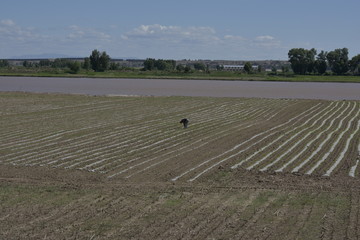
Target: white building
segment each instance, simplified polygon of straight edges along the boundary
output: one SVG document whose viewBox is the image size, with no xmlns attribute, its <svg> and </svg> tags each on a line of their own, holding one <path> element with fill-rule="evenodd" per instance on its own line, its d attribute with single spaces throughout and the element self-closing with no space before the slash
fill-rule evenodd
<svg viewBox="0 0 360 240">
<path fill-rule="evenodd" d="M 244 69 L 244 65 L 223 65 L 223 70 L 228 71 L 242 71 Z M 253 65 L 252 68 L 253 70 L 257 70 L 258 69 L 258 65 Z"/>
<path fill-rule="evenodd" d="M 223 70 L 228 71 L 242 71 L 244 69 L 244 65 L 223 65 Z"/>
</svg>

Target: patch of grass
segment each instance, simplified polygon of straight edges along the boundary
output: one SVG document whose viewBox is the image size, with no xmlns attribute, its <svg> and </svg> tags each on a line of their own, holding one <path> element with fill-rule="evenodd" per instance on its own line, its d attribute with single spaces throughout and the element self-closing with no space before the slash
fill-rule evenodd
<svg viewBox="0 0 360 240">
<path fill-rule="evenodd" d="M 250 219 L 268 200 L 276 195 L 276 193 L 272 191 L 262 191 L 251 203 L 245 210 L 242 215 L 244 220 Z"/>
<path fill-rule="evenodd" d="M 298 194 L 297 199 L 293 199 L 290 203 L 292 207 L 299 207 L 303 209 L 307 207 L 312 209 L 306 221 L 303 229 L 299 233 L 300 239 L 314 239 L 319 238 L 323 234 L 322 231 L 326 228 L 325 224 L 328 218 L 333 218 L 332 214 L 336 214 L 336 221 L 340 223 L 344 226 L 344 223 L 348 220 L 347 211 L 350 207 L 348 198 L 344 195 L 340 194 L 334 194 L 323 192 L 319 194 L 312 194 L 304 193 Z"/>
<path fill-rule="evenodd" d="M 85 193 L 83 191 L 73 190 L 67 190 L 65 191 L 59 187 L 53 186 L 42 186 L 20 185 L 8 185 L 2 184 L 0 187 L 0 202 L 3 207 L 8 207 L 25 204 L 30 204 L 28 205 L 37 204 L 42 204 L 52 206 L 62 206 L 67 204 L 77 199 Z"/>
<path fill-rule="evenodd" d="M 232 176 L 231 172 L 223 169 L 221 171 L 217 171 L 216 173 L 212 175 L 214 181 L 217 182 L 225 182 L 231 178 Z"/>
<path fill-rule="evenodd" d="M 305 192 L 306 193 L 298 194 L 289 200 L 289 205 L 296 209 L 303 209 L 305 205 L 306 206 L 310 206 L 314 204 L 316 199 L 313 193 L 309 193 Z"/>
<path fill-rule="evenodd" d="M 183 202 L 183 200 L 179 198 L 174 198 L 172 199 L 167 199 L 164 204 L 165 206 L 170 207 L 177 207 L 177 206 L 182 204 Z"/>
</svg>

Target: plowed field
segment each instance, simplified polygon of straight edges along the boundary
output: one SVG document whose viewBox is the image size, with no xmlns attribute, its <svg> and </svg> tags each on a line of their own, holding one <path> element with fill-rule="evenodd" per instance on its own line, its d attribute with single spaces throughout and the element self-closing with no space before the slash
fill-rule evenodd
<svg viewBox="0 0 360 240">
<path fill-rule="evenodd" d="M 0 200 L 0 239 L 60 239 L 285 239 L 360 239 L 359 205 L 360 201 L 360 176 L 358 165 L 360 158 L 360 101 L 341 101 L 278 99 L 185 97 L 108 97 L 48 94 L 0 93 L 0 100 Z M 189 127 L 185 130 L 179 122 L 183 117 L 190 120 Z"/>
</svg>

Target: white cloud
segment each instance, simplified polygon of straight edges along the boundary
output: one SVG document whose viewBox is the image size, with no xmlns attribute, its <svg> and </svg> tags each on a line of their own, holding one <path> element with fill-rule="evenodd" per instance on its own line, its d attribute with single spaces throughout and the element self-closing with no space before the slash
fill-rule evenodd
<svg viewBox="0 0 360 240">
<path fill-rule="evenodd" d="M 93 28 L 85 28 L 75 25 L 63 28 L 49 29 L 42 29 L 20 26 L 12 20 L 8 19 L 6 20 L 0 20 L 0 48 L 2 50 L 0 58 L 26 55 L 31 54 L 56 53 L 77 56 L 82 56 L 92 49 L 97 48 L 103 48 L 104 49 L 111 44 L 111 35 Z M 46 36 L 44 33 L 46 30 Z"/>
<path fill-rule="evenodd" d="M 224 38 L 224 40 L 239 41 L 247 41 L 247 39 L 241 36 L 227 35 L 225 35 Z"/>
<path fill-rule="evenodd" d="M 261 35 L 252 39 L 244 35 L 232 34 L 222 35 L 218 34 L 214 28 L 206 26 L 178 26 L 154 24 L 152 25 L 141 25 L 127 32 L 123 33 L 114 25 L 100 30 L 95 28 L 76 25 L 71 25 L 66 27 L 53 29 L 43 29 L 20 26 L 11 19 L 0 20 L 0 46 L 3 56 L 0 57 L 5 57 L 28 54 L 56 53 L 77 56 L 87 56 L 89 52 L 95 48 L 105 50 L 113 57 L 130 56 L 141 58 L 149 57 L 179 59 L 187 58 L 196 59 L 268 59 L 274 56 L 277 58 L 282 55 L 287 56 L 284 53 L 281 41 L 270 35 Z"/>
<path fill-rule="evenodd" d="M 142 57 L 169 58 L 181 59 L 179 58 L 206 59 L 270 59 L 272 55 L 277 59 L 282 58 L 278 56 L 284 55 L 281 41 L 270 35 L 261 35 L 252 39 L 242 35 L 230 34 L 220 36 L 214 28 L 208 27 L 190 26 L 186 27 L 178 26 L 171 26 L 156 24 L 151 25 L 142 25 L 122 35 L 123 44 L 130 46 L 134 53 L 127 53 L 130 55 Z"/>
<path fill-rule="evenodd" d="M 89 40 L 93 40 L 108 41 L 112 38 L 111 37 L 110 35 L 92 28 L 83 28 L 76 25 L 72 25 L 68 28 L 72 31 L 66 36 L 71 40 L 85 40 L 83 39 Z"/>
<path fill-rule="evenodd" d="M 1 25 L 8 26 L 14 26 L 15 24 L 15 22 L 14 21 L 9 19 L 4 19 L 6 20 L 2 20 L 0 21 Z"/>
<path fill-rule="evenodd" d="M 32 29 L 30 28 L 26 28 L 18 26 L 13 20 L 7 19 L 5 20 L 1 20 L 0 23 L 0 38 L 4 41 L 23 41 L 21 42 L 37 39 L 41 36 Z"/>
<path fill-rule="evenodd" d="M 263 36 L 259 36 L 254 39 L 257 41 L 271 41 L 275 39 L 274 37 L 267 35 Z"/>
<path fill-rule="evenodd" d="M 267 35 L 263 35 L 265 36 L 260 36 L 256 37 L 254 41 L 254 45 L 259 47 L 266 48 L 281 48 L 281 41 L 277 40 L 275 37 Z"/>
<path fill-rule="evenodd" d="M 186 26 L 188 27 L 155 24 L 151 25 L 141 25 L 122 35 L 122 41 L 121 45 L 131 46 L 124 51 L 133 51 L 130 53 L 126 53 L 126 55 L 137 56 L 141 58 L 147 57 L 180 59 L 185 58 L 201 58 L 214 53 L 214 52 L 218 47 L 217 46 L 221 45 L 222 40 L 216 33 L 215 29 L 205 26 Z"/>
<path fill-rule="evenodd" d="M 168 42 L 175 43 L 182 43 L 191 41 L 193 43 L 200 43 L 219 40 L 214 29 L 209 27 L 190 27 L 170 26 L 166 26 L 158 24 L 152 25 L 142 25 L 123 35 L 122 38 L 126 40 L 155 40 Z"/>
</svg>

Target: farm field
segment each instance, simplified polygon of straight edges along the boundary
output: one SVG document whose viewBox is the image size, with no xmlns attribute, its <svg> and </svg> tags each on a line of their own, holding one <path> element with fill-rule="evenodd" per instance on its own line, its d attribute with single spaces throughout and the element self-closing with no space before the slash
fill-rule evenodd
<svg viewBox="0 0 360 240">
<path fill-rule="evenodd" d="M 339 101 L 282 99 L 186 97 L 117 97 L 47 94 L 13 93 L 0 93 L 0 200 L 0 228 L 7 230 L 0 232 L 0 238 L 11 239 L 25 238 L 29 239 L 56 238 L 79 239 L 303 239 L 356 239 L 360 237 L 360 186 L 360 101 Z M 179 122 L 184 116 L 190 120 L 189 128 L 183 129 Z"/>
</svg>

